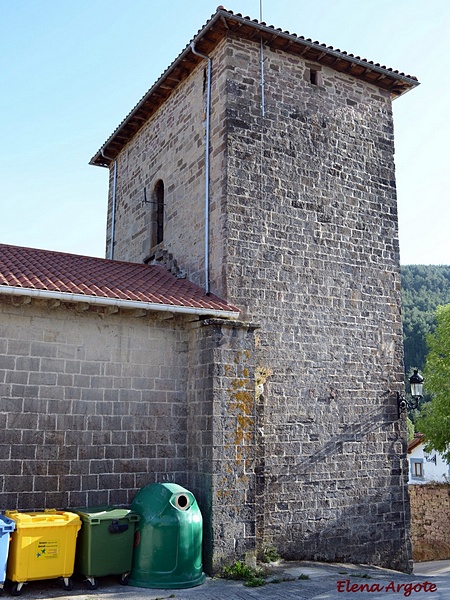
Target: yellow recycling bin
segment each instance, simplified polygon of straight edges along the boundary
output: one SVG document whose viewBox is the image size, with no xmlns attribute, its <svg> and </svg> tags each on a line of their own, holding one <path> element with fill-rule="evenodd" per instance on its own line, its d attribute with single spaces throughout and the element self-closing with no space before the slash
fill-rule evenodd
<svg viewBox="0 0 450 600">
<path fill-rule="evenodd" d="M 11 535 L 11 539 L 7 569 L 7 578 L 13 582 L 12 595 L 19 595 L 25 582 L 63 577 L 64 581 L 64 588 L 68 590 L 72 589 L 73 585 L 70 579 L 74 570 L 76 540 L 81 524 L 80 518 L 77 514 L 53 510 L 46 510 L 42 512 L 29 512 L 5 511 L 5 515 L 16 523 L 16 529 Z"/>
</svg>

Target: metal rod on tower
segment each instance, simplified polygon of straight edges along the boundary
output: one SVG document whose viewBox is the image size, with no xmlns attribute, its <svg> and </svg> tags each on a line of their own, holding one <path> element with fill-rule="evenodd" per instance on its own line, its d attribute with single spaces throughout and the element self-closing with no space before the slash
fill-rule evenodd
<svg viewBox="0 0 450 600">
<path fill-rule="evenodd" d="M 264 118 L 265 115 L 265 95 L 264 64 L 264 49 L 263 40 L 261 36 L 260 45 L 260 52 L 261 74 L 261 113 Z M 263 18 L 263 0 L 260 0 L 260 21 L 262 24 Z"/>
</svg>

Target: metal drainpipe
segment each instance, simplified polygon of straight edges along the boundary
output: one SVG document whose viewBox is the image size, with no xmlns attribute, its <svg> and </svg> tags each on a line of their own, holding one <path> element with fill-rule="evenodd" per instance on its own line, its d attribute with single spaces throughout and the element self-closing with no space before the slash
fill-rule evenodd
<svg viewBox="0 0 450 600">
<path fill-rule="evenodd" d="M 208 62 L 207 73 L 207 89 L 206 112 L 205 155 L 205 288 L 206 294 L 210 294 L 209 243 L 209 232 L 210 226 L 209 222 L 210 202 L 210 161 L 209 157 L 210 151 L 210 113 L 211 91 L 211 70 L 212 58 L 200 53 L 195 50 L 194 41 L 190 45 L 190 46 L 193 53 Z"/>
<path fill-rule="evenodd" d="M 261 82 L 261 112 L 263 118 L 265 115 L 265 85 L 264 62 L 264 46 L 263 39 L 261 36 L 260 43 L 260 60 Z M 260 0 L 260 22 L 263 23 L 263 5 L 262 0 Z"/>
<path fill-rule="evenodd" d="M 113 159 L 105 155 L 102 148 L 101 154 L 105 159 L 110 160 L 114 160 L 113 181 L 112 207 L 111 220 L 111 233 L 110 246 L 109 259 L 113 260 L 114 254 L 115 223 L 116 199 L 117 177 L 117 159 Z"/>
</svg>

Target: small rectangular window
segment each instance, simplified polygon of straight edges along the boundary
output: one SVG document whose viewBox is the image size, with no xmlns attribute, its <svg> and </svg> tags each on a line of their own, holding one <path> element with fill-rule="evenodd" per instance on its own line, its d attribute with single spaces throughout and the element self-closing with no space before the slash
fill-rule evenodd
<svg viewBox="0 0 450 600">
<path fill-rule="evenodd" d="M 322 67 L 313 63 L 306 63 L 305 66 L 306 67 L 304 75 L 305 79 L 312 85 L 319 86 L 323 86 L 323 76 Z"/>
<path fill-rule="evenodd" d="M 411 459 L 411 477 L 416 479 L 423 478 L 424 476 L 423 465 L 423 461 L 420 459 Z"/>
</svg>

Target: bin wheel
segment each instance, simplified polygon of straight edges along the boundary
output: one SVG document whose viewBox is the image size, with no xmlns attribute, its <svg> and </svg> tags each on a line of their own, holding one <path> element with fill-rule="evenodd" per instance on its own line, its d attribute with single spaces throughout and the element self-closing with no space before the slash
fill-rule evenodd
<svg viewBox="0 0 450 600">
<path fill-rule="evenodd" d="M 23 587 L 23 583 L 15 582 L 14 582 L 11 589 L 11 595 L 14 596 L 19 596 L 22 592 Z"/>
<path fill-rule="evenodd" d="M 128 573 L 124 573 L 126 574 L 122 574 L 120 580 L 121 585 L 127 585 L 129 584 L 129 580 L 130 574 Z"/>
<path fill-rule="evenodd" d="M 87 588 L 90 590 L 94 590 L 98 587 L 96 583 L 95 578 L 87 578 L 86 581 Z"/>
<path fill-rule="evenodd" d="M 74 585 L 73 581 L 69 578 L 64 577 L 64 585 L 63 583 L 64 590 L 69 591 L 70 591 L 73 589 Z"/>
</svg>

